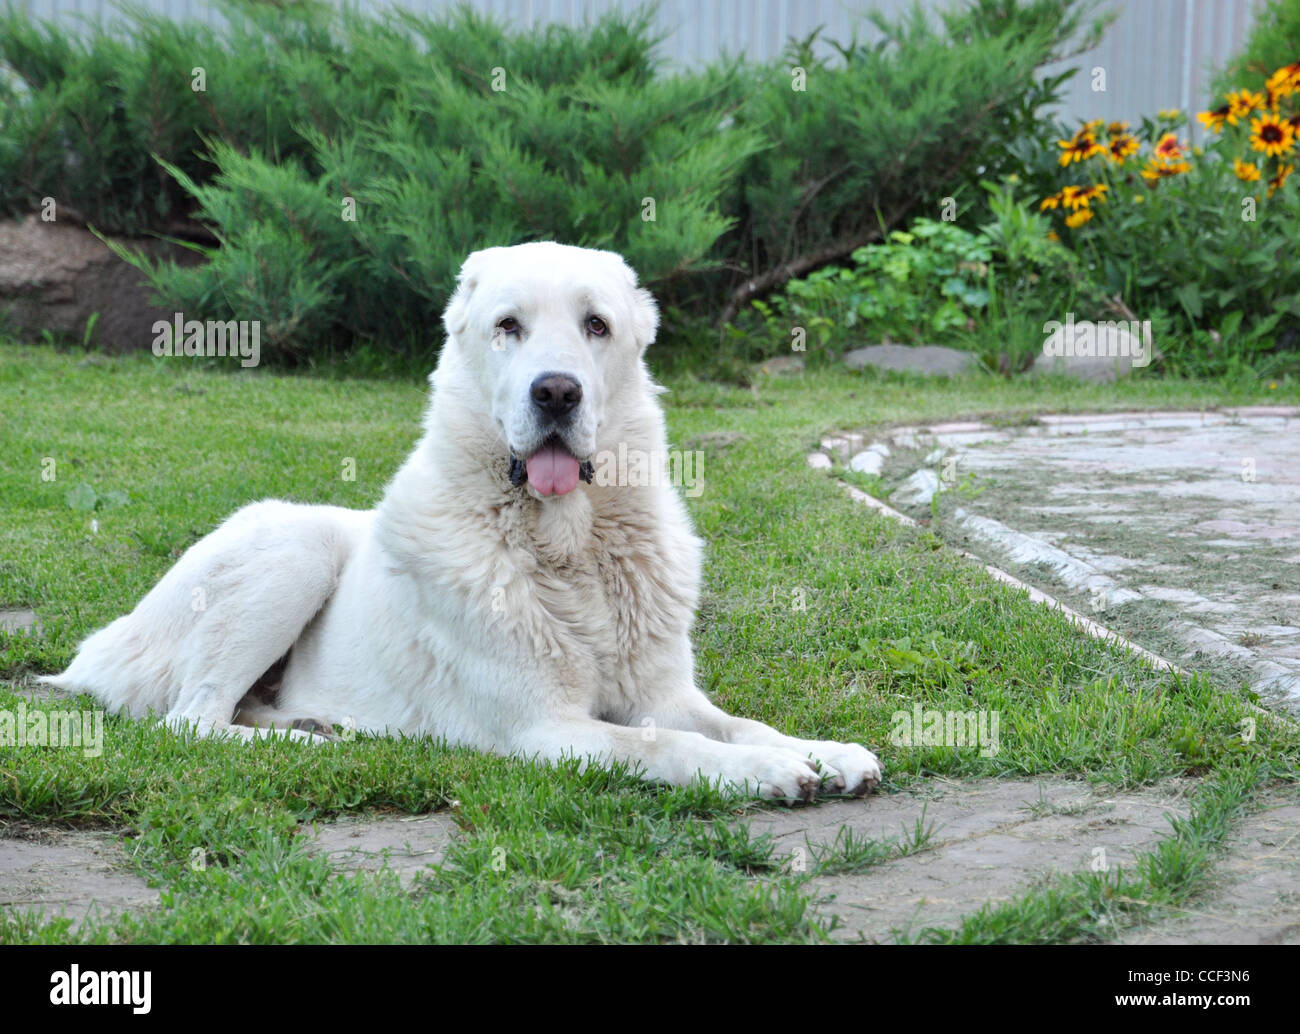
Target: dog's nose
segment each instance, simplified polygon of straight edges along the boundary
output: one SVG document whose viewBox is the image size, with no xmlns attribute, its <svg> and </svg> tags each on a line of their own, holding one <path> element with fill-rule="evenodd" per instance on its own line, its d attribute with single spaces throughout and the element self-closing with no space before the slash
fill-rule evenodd
<svg viewBox="0 0 1300 1034">
<path fill-rule="evenodd" d="M 582 398 L 582 389 L 580 384 L 571 377 L 561 374 L 543 374 L 532 383 L 530 392 L 533 403 L 549 417 L 553 419 L 567 414 L 576 407 Z"/>
</svg>

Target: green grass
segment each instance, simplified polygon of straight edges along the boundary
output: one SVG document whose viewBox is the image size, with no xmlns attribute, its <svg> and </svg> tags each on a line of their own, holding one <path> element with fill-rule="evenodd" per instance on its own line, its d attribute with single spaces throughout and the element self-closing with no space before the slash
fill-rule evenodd
<svg viewBox="0 0 1300 1034">
<path fill-rule="evenodd" d="M 1208 678 L 1155 673 L 1118 649 L 1087 637 L 943 548 L 935 537 L 871 515 L 802 458 L 828 430 L 917 420 L 1143 406 L 1180 407 L 1267 400 L 1297 402 L 1297 387 L 1149 381 L 1103 386 L 980 378 L 934 383 L 823 371 L 738 388 L 675 375 L 665 398 L 675 446 L 719 430 L 739 435 L 727 445 L 705 444 L 704 494 L 688 503 L 707 546 L 706 587 L 695 632 L 700 682 L 721 706 L 801 736 L 865 741 L 885 759 L 887 793 L 929 779 L 1057 773 L 1126 788 L 1186 773 L 1205 777 L 1196 812 L 1107 899 L 1104 880 L 1080 877 L 968 922 L 956 939 L 1071 940 L 1105 935 L 1091 917 L 1106 900 L 1181 901 L 1201 887 L 1219 835 L 1257 786 L 1294 776 L 1300 745 L 1293 729 L 1264 722 L 1250 745 L 1237 735 L 1247 702 Z M 0 911 L 0 941 L 297 942 L 342 941 L 819 941 L 827 925 L 810 911 L 806 881 L 818 872 L 855 872 L 928 846 L 923 823 L 893 842 L 842 838 L 795 871 L 742 825 L 756 804 L 714 788 L 649 788 L 622 771 L 545 768 L 420 741 L 361 738 L 319 750 L 291 743 L 189 743 L 149 724 L 107 719 L 104 756 L 0 747 L 0 820 L 119 832 L 127 863 L 163 890 L 161 908 L 73 929 L 17 910 Z M 418 436 L 424 385 L 235 373 L 149 357 L 117 360 L 0 345 L 0 607 L 31 606 L 41 619 L 41 635 L 0 634 L 0 685 L 63 667 L 82 636 L 131 608 L 184 549 L 239 505 L 264 496 L 369 507 Z M 344 875 L 304 848 L 309 823 L 372 809 L 413 814 L 447 809 L 463 831 L 445 860 L 410 888 L 389 873 Z M 999 711 L 1002 749 L 991 758 L 972 750 L 889 745 L 890 715 L 919 701 L 926 709 Z M 68 494 L 84 482 L 101 498 L 123 491 L 128 502 L 87 511 L 69 506 Z M 1139 921 L 1148 906 L 1124 905 L 1121 921 Z M 925 654 L 924 664 L 904 661 L 903 641 Z"/>
</svg>

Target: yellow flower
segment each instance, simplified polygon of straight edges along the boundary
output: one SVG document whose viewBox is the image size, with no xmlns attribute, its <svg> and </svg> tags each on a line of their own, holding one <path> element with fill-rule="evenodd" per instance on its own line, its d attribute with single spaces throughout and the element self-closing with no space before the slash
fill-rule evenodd
<svg viewBox="0 0 1300 1034">
<path fill-rule="evenodd" d="M 1059 207 L 1064 195 L 1063 191 L 1043 199 L 1040 205 L 1040 210 L 1054 209 Z"/>
<path fill-rule="evenodd" d="M 1072 197 L 1067 198 L 1065 202 L 1067 206 L 1076 209 L 1088 209 L 1093 200 L 1104 201 L 1109 186 L 1103 183 L 1087 187 L 1076 188 L 1075 192 Z"/>
<path fill-rule="evenodd" d="M 1253 182 L 1259 180 L 1261 173 L 1259 168 L 1253 162 L 1244 162 L 1238 158 L 1234 158 L 1233 166 L 1235 173 L 1239 179 L 1245 182 Z"/>
<path fill-rule="evenodd" d="M 1142 203 L 1145 201 L 1145 197 L 1142 195 L 1135 195 L 1133 198 L 1134 203 Z"/>
<path fill-rule="evenodd" d="M 1274 115 L 1269 114 L 1251 120 L 1251 134 L 1250 141 L 1253 148 L 1271 157 L 1279 157 L 1292 148 L 1295 137 L 1295 129 L 1289 121 L 1284 121 Z"/>
<path fill-rule="evenodd" d="M 1055 230 L 1050 230 L 1046 235 L 1049 240 L 1056 242 L 1060 242 L 1060 238 Z"/>
<path fill-rule="evenodd" d="M 1185 161 L 1162 161 L 1151 158 L 1141 174 L 1148 185 L 1154 187 L 1160 179 L 1167 178 L 1190 171 L 1190 164 Z"/>
<path fill-rule="evenodd" d="M 1091 219 L 1094 216 L 1091 210 L 1084 208 L 1069 215 L 1066 219 L 1066 225 L 1071 228 L 1077 228 Z"/>
<path fill-rule="evenodd" d="M 1268 385 L 1268 390 L 1275 390 L 1277 386 L 1277 381 L 1271 381 Z"/>
<path fill-rule="evenodd" d="M 1063 153 L 1059 158 L 1059 164 L 1066 167 L 1072 162 L 1081 162 L 1104 152 L 1105 148 L 1098 144 L 1094 135 L 1085 129 L 1081 129 L 1069 140 L 1058 140 L 1058 145 L 1063 149 Z"/>
<path fill-rule="evenodd" d="M 1154 151 L 1156 159 L 1163 162 L 1175 161 L 1184 157 L 1186 151 L 1178 141 L 1176 134 L 1166 132 L 1155 146 Z"/>
<path fill-rule="evenodd" d="M 1107 152 L 1110 160 L 1116 164 L 1123 165 L 1126 158 L 1138 151 L 1140 145 L 1136 137 L 1131 134 L 1121 132 L 1110 139 Z"/>
<path fill-rule="evenodd" d="M 1266 100 L 1263 94 L 1253 92 L 1246 89 L 1242 89 L 1227 95 L 1227 99 L 1233 116 L 1243 118 L 1250 115 L 1254 111 L 1263 111 L 1266 105 Z"/>
<path fill-rule="evenodd" d="M 1232 112 L 1230 105 L 1226 104 L 1219 108 L 1198 113 L 1198 119 L 1207 129 L 1217 133 L 1221 131 L 1226 122 L 1237 125 L 1236 117 Z"/>
<path fill-rule="evenodd" d="M 1266 87 L 1270 92 L 1282 98 L 1300 90 L 1300 61 L 1278 68 L 1267 82 Z"/>
<path fill-rule="evenodd" d="M 1067 185 L 1062 190 L 1061 194 L 1062 198 L 1062 202 L 1066 208 L 1075 209 L 1082 207 L 1086 208 L 1087 204 L 1086 200 L 1080 202 L 1080 197 L 1084 192 L 1085 188 L 1073 185 Z"/>
<path fill-rule="evenodd" d="M 1279 165 L 1276 175 L 1269 180 L 1268 196 L 1271 197 L 1275 191 L 1283 186 L 1290 175 L 1295 169 L 1295 165 Z"/>
<path fill-rule="evenodd" d="M 1108 124 L 1107 129 L 1107 135 L 1113 138 L 1127 133 L 1130 124 L 1125 121 L 1116 121 Z"/>
</svg>

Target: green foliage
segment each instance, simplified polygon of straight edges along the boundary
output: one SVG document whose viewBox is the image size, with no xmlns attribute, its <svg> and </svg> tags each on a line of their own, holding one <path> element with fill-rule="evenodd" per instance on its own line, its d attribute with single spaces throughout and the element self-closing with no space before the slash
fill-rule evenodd
<svg viewBox="0 0 1300 1034">
<path fill-rule="evenodd" d="M 953 345 L 975 352 L 989 368 L 1021 369 L 1043 345 L 1043 322 L 1074 310 L 1080 319 L 1100 313 L 1105 301 L 1076 256 L 1050 235 L 1050 221 L 1017 196 L 1018 182 L 1013 175 L 1000 185 L 982 182 L 991 219 L 975 233 L 954 223 L 917 218 L 906 231 L 892 231 L 887 243 L 869 245 L 853 252 L 855 268 L 826 267 L 802 279 L 789 281 L 781 294 L 751 304 L 762 318 L 766 339 L 784 348 L 792 325 L 805 328 L 811 343 L 823 349 L 840 349 L 867 342 L 934 343 Z"/>
<path fill-rule="evenodd" d="M 198 267 L 131 257 L 170 307 L 216 319 L 259 319 L 267 358 L 303 360 L 319 352 L 368 347 L 427 358 L 436 342 L 439 316 L 466 253 L 485 246 L 542 238 L 617 250 L 648 280 L 666 280 L 716 262 L 709 253 L 732 222 L 719 208 L 719 193 L 758 142 L 749 131 L 716 132 L 735 89 L 736 68 L 722 67 L 694 76 L 655 76 L 648 15 L 610 17 L 580 31 L 553 26 L 541 34 L 515 35 L 466 9 L 438 21 L 396 12 L 374 20 L 314 7 L 292 7 L 258 16 L 262 57 L 302 86 L 301 103 L 281 105 L 274 124 L 259 134 L 232 134 L 194 124 L 206 141 L 203 166 L 151 141 L 134 140 L 131 148 L 152 147 L 159 172 L 181 189 L 220 243 Z M 248 37 L 247 33 L 214 42 L 217 54 Z M 247 113 L 229 121 L 242 126 L 256 121 Z"/>
<path fill-rule="evenodd" d="M 887 243 L 862 247 L 853 252 L 854 268 L 827 267 L 787 284 L 784 293 L 766 302 L 754 301 L 754 308 L 775 324 L 804 326 L 815 343 L 823 347 L 842 344 L 850 336 L 906 342 L 932 341 L 961 326 L 989 300 L 986 282 L 991 251 L 988 239 L 950 224 L 918 217 L 907 231 L 893 230 Z"/>
<path fill-rule="evenodd" d="M 1241 53 L 1235 56 L 1213 80 L 1212 97 L 1217 98 L 1234 89 L 1259 90 L 1277 68 L 1300 60 L 1300 0 L 1266 0 L 1265 4 L 1254 14 L 1251 32 Z"/>
<path fill-rule="evenodd" d="M 128 494 L 120 490 L 115 490 L 102 494 L 97 493 L 91 485 L 81 481 L 66 493 L 65 500 L 69 508 L 80 511 L 91 512 L 99 508 L 110 509 L 126 505 L 129 500 Z"/>
<path fill-rule="evenodd" d="M 1007 149 L 1054 99 L 1065 76 L 1040 79 L 1036 70 L 1076 38 L 1093 0 L 973 0 L 932 18 L 917 6 L 896 21 L 876 16 L 832 60 L 814 54 L 815 37 L 793 44 L 782 60 L 761 64 L 726 61 L 692 74 L 661 74 L 648 12 L 608 16 L 588 26 L 515 34 L 467 9 L 429 20 L 396 10 L 373 16 L 311 0 L 221 0 L 230 28 L 177 23 L 127 7 L 123 21 L 80 40 L 34 24 L 15 10 L 0 20 L 0 90 L 9 101 L 0 115 L 0 210 L 30 211 L 47 195 L 103 233 L 159 232 L 203 242 L 209 262 L 196 267 L 136 260 L 166 305 L 204 319 L 258 319 L 268 360 L 307 360 L 325 352 L 428 357 L 455 272 L 468 251 L 485 246 L 548 238 L 621 251 L 684 324 L 710 319 L 886 236 L 908 215 L 965 193 L 977 177 L 1018 161 Z M 946 328 L 982 288 L 968 282 L 936 318 Z M 921 317 L 889 312 L 900 330 Z M 193 76 L 202 53 L 203 89 Z"/>
<path fill-rule="evenodd" d="M 1078 254 L 1105 295 L 1120 297 L 1139 319 L 1151 319 L 1164 364 L 1185 374 L 1217 375 L 1244 368 L 1266 376 L 1300 368 L 1295 342 L 1300 338 L 1300 269 L 1292 259 L 1300 248 L 1300 193 L 1282 169 L 1294 164 L 1294 144 L 1290 156 L 1271 160 L 1251 148 L 1248 117 L 1214 135 L 1202 150 L 1191 151 L 1183 137 L 1185 115 L 1166 113 L 1144 121 L 1134 135 L 1143 149 L 1119 163 L 1099 154 L 1070 166 L 1061 178 L 1069 182 L 1044 203 L 1055 204 L 1056 217 L 1087 218 L 1073 229 L 1061 222 L 1061 238 Z M 1068 191 L 1097 186 L 1105 189 L 1087 203 L 1071 203 Z M 1257 171 L 1258 180 L 1243 180 L 1244 162 Z"/>
<path fill-rule="evenodd" d="M 770 66 L 759 90 L 737 113 L 737 124 L 755 126 L 769 145 L 755 154 L 741 173 L 734 202 L 740 224 L 729 240 L 744 263 L 730 284 L 767 277 L 776 285 L 833 260 L 846 258 L 855 248 L 883 236 L 910 214 L 939 214 L 947 198 L 962 193 L 978 178 L 977 169 L 996 171 L 1006 163 L 1009 143 L 1041 121 L 1041 109 L 1059 98 L 1059 88 L 1070 73 L 1040 80 L 1035 73 L 1043 63 L 1065 54 L 1061 42 L 1079 33 L 1084 15 L 1094 5 L 1067 0 L 979 0 L 942 11 L 939 23 L 917 3 L 897 20 L 868 14 L 872 41 L 833 44 L 838 60 L 819 58 L 813 50 L 817 35 L 791 45 L 782 61 Z M 804 70 L 804 89 L 790 70 Z"/>
<path fill-rule="evenodd" d="M 344 47 L 328 30 L 329 5 L 300 0 L 290 5 L 259 5 L 247 0 L 220 0 L 232 26 L 222 33 L 200 22 L 175 22 L 126 5 L 127 20 L 114 28 L 81 35 L 34 22 L 17 6 L 0 15 L 0 80 L 12 101 L 0 108 L 0 211 L 12 214 L 35 208 L 44 196 L 55 198 L 65 216 L 91 221 L 107 232 L 137 234 L 152 229 L 181 229 L 193 209 L 184 189 L 152 156 L 159 156 L 200 182 L 215 171 L 202 152 L 202 140 L 216 138 L 242 153 L 254 149 L 283 159 L 306 154 L 297 126 L 310 125 L 327 132 L 335 130 L 342 104 L 355 114 L 371 112 L 384 101 L 384 92 L 360 76 L 351 75 L 341 59 Z M 201 83 L 192 76 L 196 65 L 204 69 Z"/>
<path fill-rule="evenodd" d="M 976 324 L 957 335 L 957 343 L 978 354 L 988 368 L 1012 372 L 1024 370 L 1043 349 L 1045 322 L 1073 311 L 1078 319 L 1094 319 L 1109 315 L 1107 298 L 1081 259 L 1059 241 L 1048 219 L 1022 199 L 1022 184 L 1014 174 L 999 184 L 982 182 L 991 219 L 981 228 L 995 255 L 989 278 L 989 302 Z"/>
</svg>

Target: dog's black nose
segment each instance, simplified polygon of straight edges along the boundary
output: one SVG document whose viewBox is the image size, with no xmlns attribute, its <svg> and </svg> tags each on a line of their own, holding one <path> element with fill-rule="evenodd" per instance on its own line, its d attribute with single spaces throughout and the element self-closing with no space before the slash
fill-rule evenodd
<svg viewBox="0 0 1300 1034">
<path fill-rule="evenodd" d="M 580 384 L 571 377 L 561 374 L 543 374 L 532 383 L 530 393 L 534 404 L 548 416 L 553 419 L 566 415 L 578 405 L 582 398 L 582 389 Z"/>
</svg>

